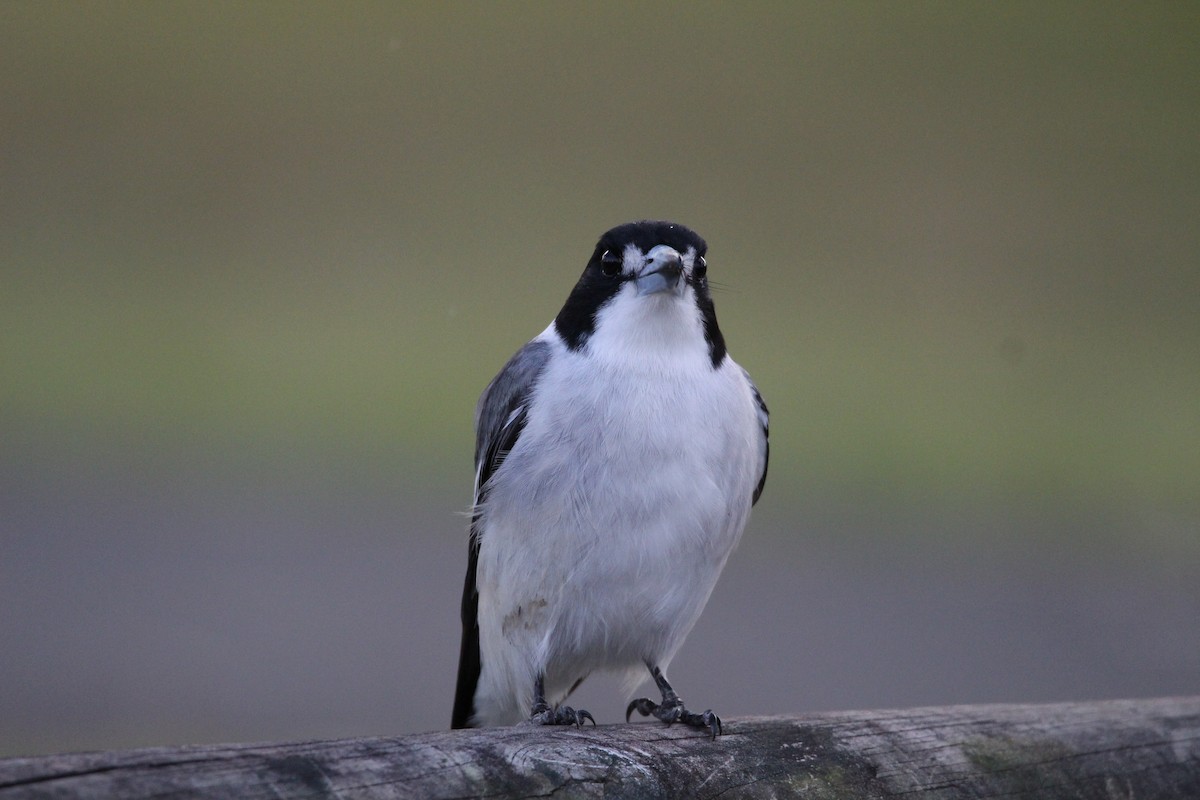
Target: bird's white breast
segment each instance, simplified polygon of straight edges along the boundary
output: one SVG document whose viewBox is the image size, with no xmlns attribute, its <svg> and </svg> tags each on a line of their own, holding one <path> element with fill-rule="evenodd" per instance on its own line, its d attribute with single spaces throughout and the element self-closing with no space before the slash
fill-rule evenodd
<svg viewBox="0 0 1200 800">
<path fill-rule="evenodd" d="M 555 348 L 530 399 L 525 427 L 516 445 L 493 476 L 483 511 L 478 573 L 480 637 L 484 655 L 478 702 L 480 717 L 503 722 L 527 712 L 528 689 L 538 671 L 545 671 L 551 701 L 591 669 L 634 667 L 641 676 L 646 658 L 665 666 L 697 618 L 745 524 L 758 475 L 761 433 L 751 389 L 740 368 L 729 357 L 714 369 L 704 340 L 688 320 L 672 320 L 667 313 L 640 319 L 603 320 L 585 348 L 569 351 L 552 327 L 540 336 Z M 649 303 L 616 305 L 615 314 L 646 314 Z"/>
</svg>

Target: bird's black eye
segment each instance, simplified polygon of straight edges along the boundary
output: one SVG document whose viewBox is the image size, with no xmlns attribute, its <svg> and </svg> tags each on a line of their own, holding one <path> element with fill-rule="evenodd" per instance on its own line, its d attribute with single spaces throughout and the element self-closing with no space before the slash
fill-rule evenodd
<svg viewBox="0 0 1200 800">
<path fill-rule="evenodd" d="M 694 262 L 692 272 L 694 278 L 704 278 L 707 271 L 707 264 L 706 259 L 702 256 L 698 256 Z"/>
<path fill-rule="evenodd" d="M 617 276 L 621 273 L 623 261 L 621 255 L 610 250 L 606 250 L 601 257 L 601 270 L 604 276 L 612 278 Z"/>
</svg>

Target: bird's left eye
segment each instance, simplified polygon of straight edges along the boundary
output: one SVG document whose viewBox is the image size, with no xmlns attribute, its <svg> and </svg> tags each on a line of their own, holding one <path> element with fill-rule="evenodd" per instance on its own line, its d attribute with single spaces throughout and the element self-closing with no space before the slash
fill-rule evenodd
<svg viewBox="0 0 1200 800">
<path fill-rule="evenodd" d="M 692 272 L 694 278 L 702 278 L 706 275 L 707 267 L 706 259 L 702 256 L 700 256 L 695 259 Z"/>
<path fill-rule="evenodd" d="M 620 255 L 610 250 L 606 250 L 601 257 L 601 271 L 607 277 L 615 277 L 621 273 L 622 267 L 622 259 Z"/>
</svg>

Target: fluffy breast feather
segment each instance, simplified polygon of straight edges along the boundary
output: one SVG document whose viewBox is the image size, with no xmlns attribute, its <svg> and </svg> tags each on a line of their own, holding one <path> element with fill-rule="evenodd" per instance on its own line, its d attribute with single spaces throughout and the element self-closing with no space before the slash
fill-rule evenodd
<svg viewBox="0 0 1200 800">
<path fill-rule="evenodd" d="M 610 362 L 562 349 L 555 350 L 530 401 L 526 425 L 519 442 L 493 477 L 483 512 L 484 529 L 479 563 L 480 629 L 485 652 L 507 653 L 494 678 L 519 693 L 529 680 L 528 669 L 547 671 L 548 690 L 564 692 L 575 679 L 595 668 L 632 668 L 642 675 L 647 657 L 665 666 L 697 618 L 745 524 L 757 475 L 757 411 L 742 370 L 730 359 L 714 370 L 703 351 L 696 360 L 673 358 L 668 366 L 649 359 Z M 483 683 L 489 682 L 486 660 Z"/>
</svg>

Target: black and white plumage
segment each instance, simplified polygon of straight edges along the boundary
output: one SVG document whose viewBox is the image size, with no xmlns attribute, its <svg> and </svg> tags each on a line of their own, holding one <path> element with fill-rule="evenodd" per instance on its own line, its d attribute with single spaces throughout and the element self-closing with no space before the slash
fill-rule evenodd
<svg viewBox="0 0 1200 800">
<path fill-rule="evenodd" d="M 631 689 L 650 675 L 662 693 L 662 703 L 638 698 L 626 709 L 719 732 L 720 720 L 710 711 L 694 713 L 686 709 L 666 679 L 664 671 L 701 612 L 763 489 L 768 463 L 768 411 L 748 374 L 729 357 L 708 290 L 705 241 L 687 227 L 647 220 L 619 226 L 602 235 L 580 279 L 550 327 L 519 350 L 485 390 L 476 409 L 475 498 L 462 607 L 463 635 L 452 727 L 517 723 L 578 724 L 592 715 L 559 704 L 590 672 L 623 671 Z"/>
</svg>

